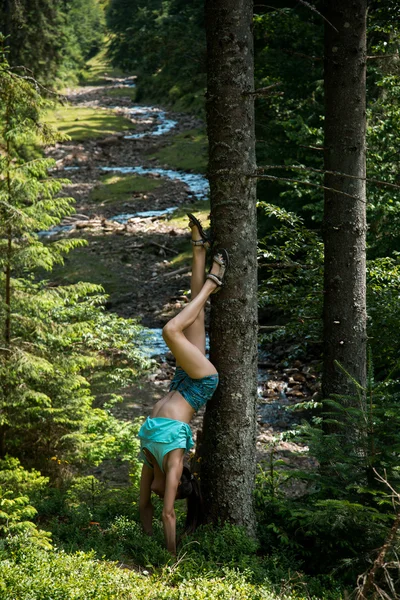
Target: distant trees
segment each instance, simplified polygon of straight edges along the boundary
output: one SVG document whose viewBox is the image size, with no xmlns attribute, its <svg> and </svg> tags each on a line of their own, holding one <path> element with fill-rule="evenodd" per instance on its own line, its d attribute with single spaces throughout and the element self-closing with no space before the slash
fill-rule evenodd
<svg viewBox="0 0 400 600">
<path fill-rule="evenodd" d="M 204 15 L 204 0 L 194 0 L 190 2 L 183 0 L 134 0 L 130 2 L 123 0 L 110 0 L 107 11 L 107 24 L 112 34 L 109 51 L 113 64 L 128 71 L 132 71 L 138 75 L 138 97 L 149 97 L 165 103 L 177 103 L 181 108 L 198 111 L 204 111 L 204 93 L 206 78 L 206 57 Z"/>
<path fill-rule="evenodd" d="M 6 36 L 5 45 L 8 50 L 8 60 L 12 66 L 22 66 L 31 70 L 35 77 L 46 85 L 55 86 L 57 80 L 62 80 L 70 76 L 83 66 L 85 60 L 100 48 L 104 35 L 104 15 L 102 5 L 96 0 L 68 0 L 61 2 L 54 0 L 4 0 L 0 4 L 0 33 Z"/>
<path fill-rule="evenodd" d="M 231 261 L 226 288 L 213 298 L 210 330 L 211 348 L 210 357 L 220 374 L 220 385 L 207 407 L 204 421 L 201 474 L 208 515 L 214 522 L 227 520 L 254 530 L 253 492 L 255 475 L 255 442 L 257 382 L 257 257 L 256 188 L 254 176 L 255 165 L 254 102 L 254 77 L 252 20 L 253 2 L 249 0 L 206 0 L 206 11 L 208 65 L 206 103 L 209 146 L 209 177 L 211 200 L 211 222 L 216 248 L 223 247 L 229 251 Z"/>
</svg>

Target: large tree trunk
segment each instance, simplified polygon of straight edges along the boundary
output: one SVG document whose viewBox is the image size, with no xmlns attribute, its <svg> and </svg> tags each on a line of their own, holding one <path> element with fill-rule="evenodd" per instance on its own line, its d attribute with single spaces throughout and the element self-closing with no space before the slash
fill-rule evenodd
<svg viewBox="0 0 400 600">
<path fill-rule="evenodd" d="M 325 185 L 355 197 L 351 198 L 342 194 L 326 190 L 324 212 L 325 271 L 324 286 L 324 337 L 323 393 L 326 398 L 332 394 L 354 394 L 354 386 L 347 376 L 335 365 L 336 360 L 363 386 L 366 382 L 366 230 L 366 194 L 365 183 L 366 169 L 366 24 L 367 0 L 326 0 L 325 15 L 332 25 L 325 24 L 325 170 L 344 173 L 355 178 L 326 174 Z"/>
<path fill-rule="evenodd" d="M 219 371 L 220 384 L 214 396 L 208 404 L 205 417 L 202 452 L 203 458 L 201 473 L 208 517 L 215 523 L 218 519 L 245 526 L 252 533 L 255 524 L 252 499 L 255 471 L 255 450 L 257 379 L 257 241 L 255 179 L 247 176 L 255 171 L 254 101 L 251 93 L 254 88 L 252 23 L 253 11 L 253 0 L 206 0 L 206 19 L 208 60 L 207 121 L 209 144 L 209 177 L 211 193 L 211 223 L 216 247 L 225 247 L 229 252 L 231 263 L 225 288 L 212 298 L 211 329 L 211 360 Z"/>
</svg>

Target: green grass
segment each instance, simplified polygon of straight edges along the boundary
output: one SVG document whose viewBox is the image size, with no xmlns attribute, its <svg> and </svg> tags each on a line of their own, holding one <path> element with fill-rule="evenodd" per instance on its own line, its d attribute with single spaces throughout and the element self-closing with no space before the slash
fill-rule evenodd
<svg viewBox="0 0 400 600">
<path fill-rule="evenodd" d="M 209 228 L 209 220 L 208 218 L 210 210 L 210 206 L 208 201 L 204 202 L 202 201 L 195 204 L 182 206 L 178 210 L 174 211 L 173 216 L 168 222 L 172 227 L 181 228 L 187 227 L 188 221 L 187 212 L 191 212 L 199 219 L 206 230 Z M 179 254 L 170 259 L 171 268 L 179 268 L 185 265 L 189 265 L 191 261 L 192 251 L 191 245 L 189 240 L 183 240 L 181 250 Z"/>
<path fill-rule="evenodd" d="M 119 132 L 132 130 L 136 127 L 129 120 L 109 110 L 96 109 L 84 107 L 62 106 L 47 112 L 44 117 L 44 120 L 59 131 L 70 136 L 73 141 L 98 138 Z"/>
<path fill-rule="evenodd" d="M 94 202 L 111 203 L 126 200 L 131 198 L 132 193 L 139 192 L 148 192 L 160 186 L 162 181 L 152 179 L 148 177 L 133 175 L 110 174 L 102 177 L 100 183 L 91 191 L 89 199 Z"/>
<path fill-rule="evenodd" d="M 199 201 L 194 204 L 189 204 L 182 206 L 174 212 L 172 218 L 168 222 L 174 227 L 180 228 L 184 228 L 188 226 L 188 218 L 186 213 L 189 212 L 195 215 L 200 221 L 205 229 L 207 230 L 209 226 L 209 222 L 208 218 L 210 211 L 210 205 L 209 201 Z"/>
<path fill-rule="evenodd" d="M 77 248 L 66 257 L 64 265 L 55 267 L 52 272 L 52 277 L 56 281 L 62 284 L 73 284 L 82 281 L 98 284 L 103 286 L 107 294 L 121 294 L 128 293 L 131 288 L 126 277 L 124 277 L 123 270 L 126 267 L 118 261 L 118 268 L 113 268 L 112 261 L 108 260 L 105 254 L 91 251 L 91 247 L 100 248 L 91 244 L 96 241 L 100 243 L 100 247 L 104 245 L 104 237 L 91 237 L 87 247 Z M 116 256 L 115 261 L 119 260 Z"/>
<path fill-rule="evenodd" d="M 171 144 L 163 148 L 158 152 L 152 156 L 156 158 L 163 163 L 168 165 L 174 168 L 202 173 L 206 172 L 208 159 L 207 150 L 208 146 L 206 132 L 202 129 L 195 129 L 176 135 L 173 139 Z"/>
<path fill-rule="evenodd" d="M 104 76 L 113 77 L 123 77 L 127 75 L 121 69 L 112 67 L 107 56 L 108 39 L 105 37 L 104 45 L 101 51 L 89 60 L 87 61 L 85 70 L 81 74 L 80 78 L 83 85 L 96 85 L 104 83 Z"/>
<path fill-rule="evenodd" d="M 133 101 L 135 101 L 137 91 L 136 88 L 128 87 L 123 87 L 119 88 L 113 88 L 105 90 L 102 92 L 106 95 L 110 97 L 114 97 L 118 98 L 123 97 L 127 97 L 131 99 Z"/>
</svg>

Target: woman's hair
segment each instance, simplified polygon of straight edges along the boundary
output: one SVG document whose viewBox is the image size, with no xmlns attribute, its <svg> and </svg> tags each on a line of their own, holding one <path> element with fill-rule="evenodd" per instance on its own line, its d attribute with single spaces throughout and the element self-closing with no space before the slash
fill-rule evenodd
<svg viewBox="0 0 400 600">
<path fill-rule="evenodd" d="M 179 498 L 182 499 L 187 498 L 187 514 L 185 528 L 185 533 L 191 533 L 195 531 L 198 526 L 204 523 L 204 518 L 203 501 L 199 482 L 185 465 L 183 468 L 179 490 Z"/>
</svg>

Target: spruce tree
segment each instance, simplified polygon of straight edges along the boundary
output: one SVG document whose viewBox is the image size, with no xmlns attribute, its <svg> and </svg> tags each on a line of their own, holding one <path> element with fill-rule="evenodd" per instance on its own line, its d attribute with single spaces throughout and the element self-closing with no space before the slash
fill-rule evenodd
<svg viewBox="0 0 400 600">
<path fill-rule="evenodd" d="M 54 142 L 55 134 L 39 120 L 44 103 L 36 83 L 15 73 L 2 55 L 0 65 L 0 413 L 0 457 L 8 452 L 27 461 L 34 460 L 36 465 L 45 471 L 49 468 L 49 460 L 54 456 L 79 462 L 87 451 L 86 444 L 90 432 L 92 443 L 107 430 L 119 428 L 107 412 L 92 409 L 91 377 L 99 377 L 111 392 L 134 379 L 146 362 L 135 344 L 141 329 L 134 321 L 121 319 L 104 311 L 105 295 L 101 286 L 81 282 L 70 286 L 53 286 L 46 280 L 38 278 L 38 269 L 50 271 L 55 263 L 62 263 L 64 255 L 85 242 L 78 239 L 60 239 L 46 244 L 38 233 L 59 223 L 64 216 L 73 213 L 73 199 L 57 196 L 66 180 L 52 177 L 48 171 L 55 161 L 44 157 L 26 161 L 24 147 L 35 137 L 45 143 Z M 97 450 L 97 458 L 107 450 Z"/>
</svg>

